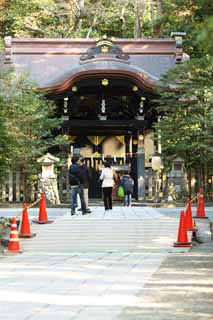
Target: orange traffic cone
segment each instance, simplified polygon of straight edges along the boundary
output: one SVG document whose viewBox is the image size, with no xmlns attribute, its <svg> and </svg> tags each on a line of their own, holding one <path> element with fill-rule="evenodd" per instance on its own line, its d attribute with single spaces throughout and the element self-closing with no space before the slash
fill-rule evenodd
<svg viewBox="0 0 213 320">
<path fill-rule="evenodd" d="M 19 237 L 22 238 L 31 238 L 37 235 L 35 234 L 37 233 L 31 233 L 30 228 L 29 220 L 28 215 L 27 205 L 25 202 L 23 205 L 22 217 L 21 230 L 19 234 Z"/>
<path fill-rule="evenodd" d="M 184 211 L 182 209 L 180 216 L 179 228 L 177 242 L 175 242 L 173 246 L 176 247 L 190 247 L 191 249 L 192 245 L 191 242 L 188 241 L 188 237 L 187 233 L 185 217 Z"/>
<path fill-rule="evenodd" d="M 205 215 L 205 209 L 204 200 L 203 189 L 200 189 L 199 191 L 198 198 L 198 202 L 196 214 L 196 218 L 208 218 Z"/>
<path fill-rule="evenodd" d="M 192 216 L 191 202 L 190 199 L 187 199 L 187 204 L 185 212 L 185 216 L 186 226 L 187 230 L 191 231 L 195 231 L 197 229 L 194 226 L 194 224 Z"/>
<path fill-rule="evenodd" d="M 45 193 L 43 192 L 42 191 L 41 196 L 39 210 L 39 216 L 38 220 L 33 220 L 33 222 L 40 224 L 44 224 L 51 223 L 54 221 L 52 220 L 48 220 L 47 212 L 46 207 Z"/>
<path fill-rule="evenodd" d="M 3 253 L 22 253 L 22 250 L 21 252 L 20 247 L 18 233 L 16 219 L 17 218 L 13 217 L 12 220 L 11 224 L 10 237 L 8 245 L 8 249 L 3 251 Z"/>
</svg>

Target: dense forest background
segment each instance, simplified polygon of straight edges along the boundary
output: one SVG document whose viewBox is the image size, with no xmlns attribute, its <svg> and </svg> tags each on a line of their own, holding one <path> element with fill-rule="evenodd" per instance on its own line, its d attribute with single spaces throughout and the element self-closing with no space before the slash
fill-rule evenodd
<svg viewBox="0 0 213 320">
<path fill-rule="evenodd" d="M 113 1 L 109 0 L 19 0 L 0 0 L 0 37 L 7 35 L 15 37 L 63 38 L 68 37 L 77 37 L 94 38 L 102 36 L 105 34 L 109 37 L 124 38 L 155 37 L 168 37 L 172 31 L 183 31 L 187 33 L 185 44 L 186 52 L 192 56 L 197 56 L 202 55 L 207 46 L 212 46 L 212 42 L 207 44 L 209 33 L 213 34 L 213 2 L 210 0 L 117 0 Z"/>
</svg>

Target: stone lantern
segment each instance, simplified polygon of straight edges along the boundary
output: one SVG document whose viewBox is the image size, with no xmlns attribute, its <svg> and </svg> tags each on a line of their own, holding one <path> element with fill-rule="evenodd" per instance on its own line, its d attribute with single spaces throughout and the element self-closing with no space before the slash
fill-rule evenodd
<svg viewBox="0 0 213 320">
<path fill-rule="evenodd" d="M 58 189 L 57 182 L 57 176 L 54 172 L 54 163 L 59 162 L 59 158 L 55 157 L 49 153 L 48 153 L 43 156 L 37 159 L 37 163 L 41 163 L 42 167 L 42 173 L 39 175 L 38 190 L 40 194 L 43 190 L 44 191 L 47 199 L 51 204 L 60 204 Z"/>
<path fill-rule="evenodd" d="M 187 180 L 187 175 L 185 170 L 184 161 L 181 157 L 172 157 L 171 170 L 167 175 L 167 189 L 168 201 L 170 202 L 175 201 L 179 194 L 180 195 L 187 195 L 188 191 Z"/>
</svg>

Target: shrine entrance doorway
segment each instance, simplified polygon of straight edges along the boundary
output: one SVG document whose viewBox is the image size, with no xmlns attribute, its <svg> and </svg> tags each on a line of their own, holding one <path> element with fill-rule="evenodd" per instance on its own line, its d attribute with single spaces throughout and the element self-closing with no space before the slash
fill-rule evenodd
<svg viewBox="0 0 213 320">
<path fill-rule="evenodd" d="M 89 194 L 90 198 L 99 198 L 101 195 L 101 188 L 98 180 L 102 164 L 107 158 L 120 176 L 129 170 L 135 182 L 134 193 L 136 199 L 145 197 L 147 187 L 145 185 L 145 172 L 151 168 L 151 154 L 153 154 L 154 144 L 150 134 L 153 122 L 157 119 L 154 111 L 152 102 L 153 94 L 146 90 L 130 77 L 120 75 L 116 75 L 103 74 L 94 76 L 88 75 L 82 79 L 74 81 L 71 86 L 59 94 L 52 95 L 51 98 L 54 99 L 58 106 L 58 111 L 64 118 L 63 133 L 68 135 L 70 141 L 69 152 L 71 158 L 75 153 L 83 156 L 93 173 L 93 181 L 90 187 Z"/>
</svg>

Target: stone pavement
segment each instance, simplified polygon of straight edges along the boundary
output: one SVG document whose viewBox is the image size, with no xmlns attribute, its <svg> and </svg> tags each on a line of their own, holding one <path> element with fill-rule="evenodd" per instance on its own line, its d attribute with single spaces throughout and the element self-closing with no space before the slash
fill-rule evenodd
<svg viewBox="0 0 213 320">
<path fill-rule="evenodd" d="M 67 208 L 61 214 L 53 213 L 57 218 L 53 224 L 47 225 L 32 225 L 32 231 L 37 233 L 36 238 L 21 240 L 21 247 L 25 253 L 12 256 L 0 256 L 0 314 L 2 319 L 15 320 L 53 320 L 59 317 L 63 320 L 72 319 L 78 320 L 103 319 L 110 320 L 125 319 L 132 320 L 139 319 L 143 320 L 154 319 L 162 320 L 173 319 L 211 319 L 212 311 L 210 304 L 207 311 L 204 310 L 206 305 L 204 296 L 212 297 L 212 252 L 206 260 L 206 253 L 197 255 L 192 251 L 175 249 L 172 245 L 177 236 L 178 222 L 178 216 L 166 210 L 144 207 L 125 209 L 121 207 L 114 208 L 112 213 L 105 215 L 102 207 L 94 207 L 92 215 L 71 217 Z M 189 318 L 191 306 L 194 306 L 193 316 L 199 308 L 199 316 L 195 318 Z M 195 300 L 199 293 L 203 295 L 202 304 L 198 305 Z M 30 218 L 35 217 L 35 209 L 30 211 Z"/>
<path fill-rule="evenodd" d="M 213 319 L 213 241 L 195 245 L 190 251 L 186 253 L 171 254 L 163 261 L 159 269 L 148 280 L 145 285 L 137 294 L 138 299 L 143 299 L 143 307 L 126 307 L 120 315 L 118 319 L 127 320 L 169 320 L 173 319 L 178 320 L 202 320 Z"/>
</svg>

